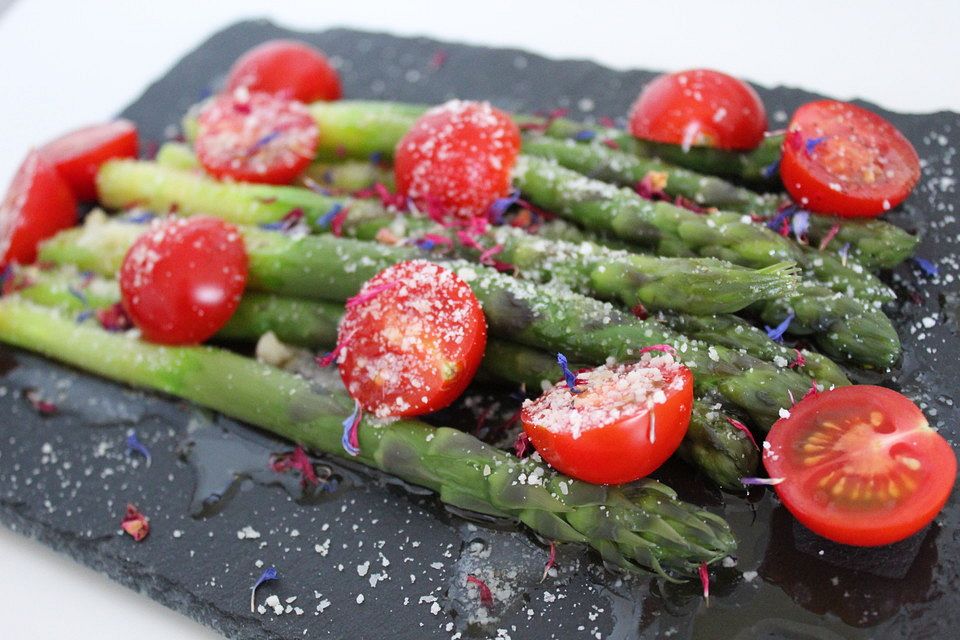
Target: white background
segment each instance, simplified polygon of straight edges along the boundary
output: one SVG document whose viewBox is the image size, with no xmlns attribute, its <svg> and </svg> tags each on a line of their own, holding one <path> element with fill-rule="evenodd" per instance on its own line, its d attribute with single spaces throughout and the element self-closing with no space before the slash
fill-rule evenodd
<svg viewBox="0 0 960 640">
<path fill-rule="evenodd" d="M 717 68 L 763 84 L 796 86 L 843 98 L 861 97 L 897 111 L 960 110 L 960 3 L 945 0 L 757 2 L 715 0 L 655 2 L 487 0 L 460 2 L 287 0 L 264 3 L 247 0 L 156 0 L 150 1 L 18 0 L 0 16 L 0 121 L 4 133 L 0 150 L 0 185 L 5 184 L 29 147 L 72 127 L 105 119 L 136 98 L 143 87 L 216 29 L 246 17 L 270 17 L 284 25 L 306 30 L 345 26 L 482 44 L 518 47 L 557 57 L 589 58 L 616 68 L 676 69 L 698 65 Z M 0 636 L 3 640 L 70 638 L 160 640 L 216 637 L 212 632 L 120 586 L 50 550 L 0 527 Z"/>
</svg>

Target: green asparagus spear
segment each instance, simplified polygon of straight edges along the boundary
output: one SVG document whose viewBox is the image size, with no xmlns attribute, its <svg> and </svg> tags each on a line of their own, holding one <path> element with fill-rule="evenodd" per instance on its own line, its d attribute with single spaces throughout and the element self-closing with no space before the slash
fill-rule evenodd
<svg viewBox="0 0 960 640">
<path fill-rule="evenodd" d="M 783 139 L 783 134 L 767 136 L 755 150 L 745 152 L 729 151 L 706 147 L 695 147 L 685 150 L 681 146 L 649 142 L 637 142 L 638 153 L 646 156 L 659 158 L 669 163 L 703 173 L 722 176 L 760 185 L 769 185 L 777 182 L 779 173 L 778 167 Z"/>
<path fill-rule="evenodd" d="M 327 228 L 332 222 L 323 219 L 338 208 L 349 207 L 352 227 L 357 227 L 374 220 L 384 224 L 393 218 L 378 202 L 326 196 L 304 188 L 246 183 L 223 183 L 195 173 L 150 162 L 131 160 L 113 160 L 103 164 L 96 177 L 101 204 L 107 207 L 120 209 L 132 206 L 140 206 L 161 214 L 173 211 L 181 215 L 188 215 L 200 213 L 220 217 L 237 224 L 265 224 L 278 222 L 295 209 L 302 209 L 306 223 L 318 228 Z"/>
<path fill-rule="evenodd" d="M 773 340 L 764 332 L 738 317 L 729 315 L 704 316 L 695 316 L 688 314 L 670 314 L 662 313 L 656 318 L 679 333 L 706 343 L 722 345 L 731 349 L 741 350 L 753 356 L 772 363 L 779 367 L 794 367 L 814 380 L 827 386 L 845 386 L 851 383 L 840 367 L 827 357 L 815 352 L 791 349 Z"/>
<path fill-rule="evenodd" d="M 320 187 L 338 192 L 349 193 L 372 187 L 379 183 L 392 190 L 394 183 L 393 170 L 373 162 L 354 160 L 346 160 L 339 162 L 313 162 L 302 177 L 311 179 Z M 173 169 L 188 170 L 199 169 L 200 165 L 191 147 L 183 143 L 175 142 L 165 142 L 159 149 L 154 162 L 161 166 Z"/>
<path fill-rule="evenodd" d="M 896 296 L 892 289 L 867 270 L 854 259 L 843 261 L 833 253 L 820 251 L 808 246 L 803 248 L 803 259 L 801 263 L 806 271 L 812 274 L 816 280 L 822 283 L 828 288 L 866 302 L 884 303 L 895 300 Z"/>
<path fill-rule="evenodd" d="M 792 293 L 797 268 L 791 263 L 782 263 L 758 270 L 747 269 L 712 259 L 662 258 L 612 250 L 600 245 L 588 242 L 572 243 L 540 238 L 516 229 L 501 227 L 492 232 L 492 240 L 500 249 L 498 257 L 518 268 L 524 277 L 542 282 L 556 280 L 576 291 L 584 291 L 597 298 L 620 301 L 629 306 L 642 304 L 649 309 L 669 309 L 696 314 L 731 313 L 742 309 L 754 300 L 780 297 Z"/>
<path fill-rule="evenodd" d="M 642 345 L 670 344 L 694 371 L 700 392 L 716 391 L 731 403 L 744 409 L 765 430 L 776 420 L 780 408 L 791 406 L 790 395 L 804 394 L 808 387 L 807 378 L 792 371 L 779 370 L 760 360 L 727 349 L 686 340 L 654 322 L 642 322 L 602 302 L 572 293 L 564 288 L 518 280 L 476 265 L 450 264 L 468 281 L 482 304 L 492 332 L 533 347 L 565 352 L 573 359 L 599 364 L 611 356 L 621 361 L 635 354 Z M 415 248 L 386 246 L 327 235 L 293 238 L 277 233 L 249 227 L 243 231 L 250 262 L 248 288 L 301 297 L 341 301 L 357 293 L 365 281 L 390 264 L 421 255 Z M 123 255 L 111 250 L 124 235 L 130 245 L 140 232 L 136 226 L 119 222 L 104 222 L 62 232 L 40 247 L 41 259 L 113 275 Z"/>
<path fill-rule="evenodd" d="M 813 214 L 810 219 L 809 235 L 812 241 L 818 244 L 828 239 L 828 234 L 836 233 L 829 241 L 829 246 L 837 250 L 846 244 L 850 244 L 850 254 L 860 265 L 869 270 L 894 267 L 909 258 L 914 252 L 920 239 L 895 225 L 879 220 L 853 220 Z"/>
<path fill-rule="evenodd" d="M 340 304 L 284 297 L 248 291 L 227 325 L 217 333 L 216 339 L 243 342 L 256 342 L 264 333 L 271 332 L 286 344 L 311 348 L 332 347 L 337 341 L 338 324 L 343 310 Z M 691 427 L 681 450 L 686 460 L 723 488 L 731 490 L 742 489 L 739 478 L 754 474 L 760 459 L 749 438 L 730 423 L 718 408 L 709 409 L 699 401 L 695 404 Z M 119 301 L 120 295 L 115 281 L 78 273 L 75 268 L 43 269 L 19 268 L 14 277 L 18 278 L 17 294 L 24 299 L 78 314 L 109 307 Z M 545 384 L 553 381 L 559 376 L 555 356 L 494 338 L 489 338 L 480 373 L 494 381 L 525 386 L 535 393 Z M 691 451 L 704 452 L 699 456 L 686 455 Z"/>
<path fill-rule="evenodd" d="M 444 503 L 490 515 L 516 518 L 547 539 L 591 545 L 608 561 L 629 570 L 691 574 L 701 562 L 714 562 L 732 552 L 736 543 L 726 523 L 717 516 L 678 500 L 673 490 L 651 480 L 623 487 L 593 486 L 564 477 L 531 458 L 520 460 L 455 429 L 436 428 L 411 420 L 383 424 L 364 420 L 359 428 L 360 454 L 352 459 L 437 492 Z M 230 352 L 210 347 L 170 347 L 153 345 L 97 328 L 89 323 L 79 324 L 51 309 L 35 306 L 12 295 L 0 300 L 0 341 L 33 351 L 123 383 L 165 392 L 255 425 L 317 451 L 348 457 L 341 444 L 342 420 L 354 409 L 346 392 L 317 392 L 303 379 Z"/>
<path fill-rule="evenodd" d="M 900 340 L 891 322 L 880 310 L 857 299 L 835 292 L 815 283 L 803 282 L 799 285 L 797 294 L 786 300 L 770 300 L 758 303 L 755 307 L 763 321 L 773 326 L 783 321 L 784 317 L 792 314 L 789 330 L 791 334 L 799 336 L 811 336 L 823 352 L 834 359 L 851 362 L 866 368 L 883 369 L 893 366 L 900 358 Z"/>
<path fill-rule="evenodd" d="M 702 206 L 742 212 L 754 212 L 759 214 L 774 213 L 783 198 L 774 194 L 760 194 L 732 184 L 722 179 L 671 166 L 657 159 L 642 157 L 599 144 L 581 144 L 572 139 L 559 139 L 543 136 L 527 136 L 523 143 L 523 152 L 528 155 L 554 160 L 560 165 L 596 179 L 628 187 L 633 187 L 652 174 L 663 182 L 662 188 L 668 195 L 685 197 Z"/>
<path fill-rule="evenodd" d="M 721 258 L 741 265 L 761 268 L 781 261 L 797 261 L 801 256 L 800 250 L 788 240 L 767 229 L 742 221 L 740 215 L 720 212 L 704 216 L 666 202 L 654 202 L 643 199 L 632 191 L 589 178 L 546 159 L 521 155 L 514 172 L 514 182 L 533 204 L 573 220 L 591 230 L 612 233 L 618 237 L 650 248 L 660 255 L 695 255 Z"/>
</svg>

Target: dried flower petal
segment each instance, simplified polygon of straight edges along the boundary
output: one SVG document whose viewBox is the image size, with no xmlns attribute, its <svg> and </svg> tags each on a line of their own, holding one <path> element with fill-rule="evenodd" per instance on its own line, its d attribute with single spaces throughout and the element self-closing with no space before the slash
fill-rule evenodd
<svg viewBox="0 0 960 640">
<path fill-rule="evenodd" d="M 655 345 L 648 346 L 641 348 L 638 352 L 638 356 L 649 352 L 658 351 L 674 355 L 676 354 L 676 349 L 672 346 L 668 344 L 659 344 Z"/>
<path fill-rule="evenodd" d="M 790 311 L 784 320 L 775 327 L 764 326 L 765 331 L 770 338 L 778 342 L 782 342 L 784 334 L 786 333 L 795 317 L 794 311 Z"/>
<path fill-rule="evenodd" d="M 250 599 L 251 612 L 255 612 L 256 592 L 259 586 L 269 581 L 273 581 L 278 579 L 279 575 L 275 567 L 272 566 L 265 570 L 251 588 L 251 601 Z"/>
<path fill-rule="evenodd" d="M 43 416 L 50 416 L 56 414 L 58 411 L 58 407 L 51 401 L 44 399 L 39 392 L 33 389 L 29 389 L 25 391 L 25 397 L 39 414 Z"/>
<path fill-rule="evenodd" d="M 474 583 L 478 589 L 481 605 L 489 609 L 493 607 L 493 601 L 492 592 L 485 582 L 473 575 L 467 575 L 467 583 Z"/>
<path fill-rule="evenodd" d="M 145 458 L 147 467 L 151 465 L 152 461 L 152 457 L 148 448 L 140 442 L 135 431 L 129 431 L 125 442 L 126 446 L 127 455 L 130 456 L 134 453 L 138 453 Z"/>
<path fill-rule="evenodd" d="M 355 400 L 355 406 L 353 412 L 342 422 L 343 428 L 343 434 L 341 442 L 344 449 L 349 455 L 354 456 L 359 455 L 360 451 L 358 432 L 358 428 L 362 418 L 362 409 L 360 403 Z"/>
<path fill-rule="evenodd" d="M 772 162 L 761 169 L 761 174 L 764 178 L 768 180 L 774 178 L 778 174 L 780 166 L 780 158 L 778 158 Z"/>
<path fill-rule="evenodd" d="M 309 486 L 317 486 L 320 481 L 318 477 L 313 463 L 303 448 L 298 444 L 293 451 L 273 457 L 271 461 L 271 468 L 278 473 L 284 473 L 290 470 L 297 470 L 301 475 L 301 485 L 304 487 Z"/>
<path fill-rule="evenodd" d="M 551 568 L 554 566 L 556 559 L 556 545 L 554 541 L 550 541 L 549 554 L 548 559 L 545 565 L 543 575 L 540 582 L 542 583 L 547 577 Z"/>
<path fill-rule="evenodd" d="M 149 520 L 140 512 L 136 506 L 128 503 L 125 515 L 121 522 L 121 528 L 137 542 L 140 542 L 148 536 L 150 531 Z"/>
<path fill-rule="evenodd" d="M 744 433 L 756 449 L 759 450 L 760 448 L 757 443 L 752 433 L 748 427 L 741 422 L 735 419 L 726 416 L 726 420 L 730 425 Z"/>
<path fill-rule="evenodd" d="M 829 244 L 835 237 L 841 229 L 841 225 L 839 223 L 835 223 L 831 227 L 821 240 L 819 247 L 819 251 L 824 251 Z"/>
<path fill-rule="evenodd" d="M 805 153 L 809 156 L 813 153 L 817 146 L 825 140 L 827 136 L 821 136 L 806 140 L 805 145 Z"/>
<path fill-rule="evenodd" d="M 796 356 L 795 359 L 788 364 L 788 368 L 799 368 L 805 366 L 806 363 L 806 359 L 802 351 L 798 349 L 795 349 Z"/>
<path fill-rule="evenodd" d="M 487 211 L 487 218 L 492 224 L 499 225 L 503 223 L 503 218 L 508 209 L 517 203 L 520 198 L 520 193 L 519 189 L 513 189 L 509 195 L 495 200 L 489 207 Z"/>
<path fill-rule="evenodd" d="M 645 320 L 649 317 L 649 313 L 645 307 L 642 303 L 638 303 L 631 308 L 631 313 L 636 317 L 641 320 Z"/>
<path fill-rule="evenodd" d="M 702 584 L 704 600 L 709 604 L 709 572 L 707 564 L 704 562 L 699 565 L 698 572 L 701 583 Z"/>
<path fill-rule="evenodd" d="M 560 353 L 557 353 L 557 362 L 561 369 L 566 382 L 566 384 L 572 393 L 582 393 L 581 389 L 577 388 L 577 376 L 569 369 L 568 361 L 564 354 Z"/>
<path fill-rule="evenodd" d="M 775 486 L 783 482 L 786 479 L 782 477 L 772 478 L 750 477 L 742 477 L 740 480 L 743 485 L 748 486 Z"/>
<path fill-rule="evenodd" d="M 792 218 L 792 231 L 797 241 L 802 243 L 806 242 L 807 234 L 810 227 L 810 214 L 806 211 L 801 210 L 796 212 Z"/>
<path fill-rule="evenodd" d="M 101 308 L 94 311 L 95 316 L 100 325 L 108 331 L 115 332 L 127 331 L 133 327 L 133 323 L 120 301 L 110 306 L 105 308 Z"/>
<path fill-rule="evenodd" d="M 517 436 L 513 446 L 515 454 L 518 458 L 523 458 L 532 453 L 533 448 L 530 439 L 524 431 L 521 431 Z"/>
<path fill-rule="evenodd" d="M 573 135 L 573 139 L 577 141 L 584 142 L 593 140 L 596 136 L 596 132 L 588 129 L 584 129 L 577 132 Z"/>
<path fill-rule="evenodd" d="M 931 261 L 921 257 L 913 257 L 912 259 L 919 268 L 929 277 L 938 277 L 938 266 Z"/>
<path fill-rule="evenodd" d="M 378 296 L 385 291 L 395 287 L 401 284 L 399 280 L 385 282 L 371 287 L 366 287 L 357 294 L 349 298 L 345 304 L 345 309 L 350 309 L 370 301 Z"/>
</svg>

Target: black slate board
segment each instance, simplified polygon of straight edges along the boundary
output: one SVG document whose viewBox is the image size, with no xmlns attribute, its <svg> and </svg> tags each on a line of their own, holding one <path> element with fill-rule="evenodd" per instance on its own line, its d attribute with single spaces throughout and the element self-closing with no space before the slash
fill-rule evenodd
<svg viewBox="0 0 960 640">
<path fill-rule="evenodd" d="M 264 470 L 270 454 L 290 447 L 257 431 L 163 397 L 133 391 L 0 346 L 0 520 L 233 638 L 479 638 L 928 638 L 953 637 L 960 620 L 960 537 L 956 491 L 934 527 L 893 548 L 859 552 L 822 541 L 799 527 L 768 493 L 745 499 L 712 492 L 680 467 L 663 472 L 685 497 L 710 505 L 730 519 L 741 542 L 736 566 L 716 569 L 709 607 L 698 596 L 699 584 L 676 585 L 606 573 L 592 555 L 573 547 L 560 550 L 557 575 L 540 582 L 546 550 L 522 531 L 473 523 L 445 511 L 431 498 L 362 471 L 335 468 L 336 488 L 304 497 L 295 478 L 279 478 Z M 574 117 L 623 114 L 651 71 L 616 72 L 586 61 L 552 61 L 517 50 L 491 49 L 343 30 L 298 35 L 265 22 L 244 22 L 220 32 L 191 53 L 122 114 L 138 123 L 144 139 L 162 141 L 187 107 L 211 91 L 238 55 L 261 40 L 294 35 L 318 45 L 339 62 L 347 96 L 436 103 L 452 97 L 489 99 L 502 108 L 525 111 L 569 106 Z M 955 157 L 960 135 L 960 116 L 954 113 L 903 116 L 878 109 L 912 139 L 925 165 L 920 187 L 893 221 L 919 230 L 924 239 L 918 254 L 939 263 L 940 277 L 928 280 L 908 265 L 889 275 L 904 301 L 895 314 L 907 354 L 901 367 L 883 380 L 917 399 L 951 442 L 957 443 L 959 409 L 955 402 L 958 318 Z M 258 562 L 277 565 L 283 579 L 260 588 L 259 603 L 273 593 L 304 612 L 250 614 L 248 590 L 261 571 Z M 813 94 L 789 88 L 759 89 L 776 126 Z M 120 534 L 118 524 L 128 501 L 138 504 L 151 518 L 152 534 L 142 545 Z M 488 616 L 463 584 L 472 572 L 494 586 L 497 605 Z M 152 465 L 126 454 L 124 439 L 132 427 L 153 452 Z M 58 403 L 59 414 L 42 418 L 25 399 L 29 388 Z M 195 518 L 196 501 L 220 493 L 224 499 Z M 248 527 L 261 536 L 237 536 Z"/>
</svg>

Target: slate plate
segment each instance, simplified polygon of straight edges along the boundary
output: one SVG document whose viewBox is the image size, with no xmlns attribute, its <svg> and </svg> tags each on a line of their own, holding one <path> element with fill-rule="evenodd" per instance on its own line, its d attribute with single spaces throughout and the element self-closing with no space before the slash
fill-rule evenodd
<svg viewBox="0 0 960 640">
<path fill-rule="evenodd" d="M 361 471 L 335 467 L 329 490 L 304 495 L 295 476 L 276 476 L 266 468 L 270 455 L 290 447 L 266 435 L 167 398 L 131 391 L 20 352 L 0 347 L 0 517 L 12 529 L 34 537 L 233 638 L 653 638 L 950 638 L 960 622 L 960 534 L 956 491 L 934 527 L 893 548 L 865 551 L 831 545 L 800 528 L 769 494 L 755 494 L 748 500 L 712 492 L 682 467 L 663 472 L 685 497 L 713 506 L 730 520 L 741 542 L 735 565 L 715 570 L 710 605 L 702 603 L 698 584 L 674 585 L 606 573 L 591 554 L 572 547 L 560 550 L 557 575 L 540 582 L 547 550 L 520 530 L 472 522 L 445 511 L 436 500 Z M 212 36 L 122 113 L 138 123 L 145 140 L 162 141 L 188 106 L 210 92 L 240 52 L 265 39 L 295 35 L 319 46 L 339 62 L 347 96 L 436 103 L 452 97 L 489 99 L 504 109 L 527 111 L 567 106 L 575 117 L 623 114 L 650 71 L 615 72 L 585 61 L 551 61 L 521 51 L 490 49 L 344 30 L 297 35 L 265 22 L 243 22 Z M 960 122 L 958 114 L 901 115 L 879 110 L 913 141 L 925 164 L 921 185 L 894 221 L 920 231 L 924 238 L 919 254 L 939 264 L 940 277 L 927 279 L 909 265 L 890 275 L 904 302 L 895 312 L 906 353 L 902 367 L 882 380 L 913 396 L 953 443 L 957 439 L 960 410 L 955 403 L 958 309 L 954 169 Z M 812 94 L 789 88 L 759 89 L 776 126 Z M 265 566 L 277 566 L 283 578 L 260 589 L 258 603 L 276 594 L 287 612 L 249 613 L 249 588 Z M 150 515 L 153 530 L 146 542 L 135 545 L 117 526 L 129 501 Z M 477 606 L 476 592 L 464 587 L 468 574 L 477 574 L 493 586 L 497 602 L 491 613 Z M 132 427 L 153 452 L 152 464 L 126 454 L 124 440 Z M 42 418 L 25 397 L 29 388 L 59 405 L 58 415 Z"/>
</svg>

